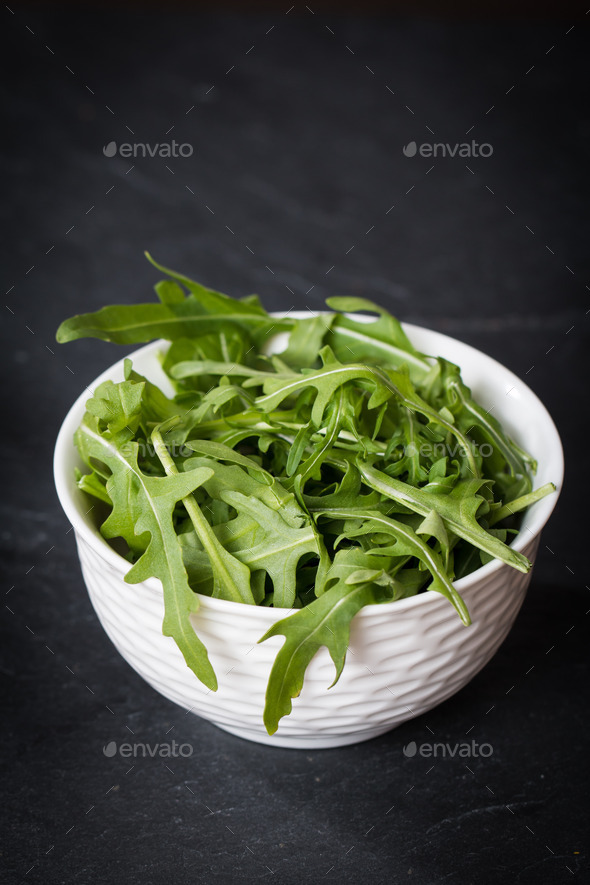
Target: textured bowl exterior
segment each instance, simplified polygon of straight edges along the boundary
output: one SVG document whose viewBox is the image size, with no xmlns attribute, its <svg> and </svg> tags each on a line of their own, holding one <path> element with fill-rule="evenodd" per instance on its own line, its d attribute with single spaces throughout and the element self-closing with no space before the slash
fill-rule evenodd
<svg viewBox="0 0 590 885">
<path fill-rule="evenodd" d="M 164 609 L 161 585 L 155 578 L 132 586 L 123 580 L 130 565 L 105 542 L 89 515 L 88 502 L 76 487 L 73 467 L 80 464 L 72 439 L 83 415 L 88 394 L 83 393 L 69 411 L 58 435 L 54 463 L 56 485 L 62 505 L 74 528 L 83 575 L 93 605 L 108 636 L 125 659 L 156 690 L 184 708 L 241 737 L 276 746 L 303 748 L 335 747 L 369 739 L 429 710 L 459 690 L 488 662 L 511 629 L 531 578 L 495 560 L 455 584 L 469 608 L 473 625 L 464 627 L 450 602 L 432 590 L 402 601 L 366 607 L 353 620 L 345 667 L 338 683 L 331 688 L 335 669 L 326 649 L 322 647 L 309 665 L 301 695 L 293 701 L 293 713 L 282 719 L 276 734 L 269 738 L 262 721 L 266 687 L 274 658 L 284 639 L 279 636 L 257 644 L 271 625 L 289 612 L 201 597 L 199 610 L 192 617 L 193 625 L 206 646 L 220 685 L 216 693 L 205 688 L 188 668 L 174 641 L 161 633 Z M 525 384 L 497 362 L 463 343 L 420 327 L 405 326 L 413 342 L 422 352 L 439 354 L 461 366 L 464 378 L 487 409 L 498 406 L 497 412 L 508 432 L 540 461 L 535 487 L 552 480 L 560 491 L 563 474 L 563 456 L 558 433 L 544 406 Z M 541 530 L 557 501 L 556 494 L 535 504 L 524 516 L 523 529 L 512 545 L 534 562 Z M 135 368 L 166 390 L 169 385 L 156 356 L 167 345 L 155 341 L 132 354 Z M 91 389 L 106 379 L 122 380 L 122 359 L 97 378 Z"/>
<path fill-rule="evenodd" d="M 410 600 L 364 608 L 353 620 L 346 664 L 338 684 L 327 690 L 334 678 L 334 667 L 325 648 L 321 649 L 308 667 L 301 696 L 293 701 L 293 712 L 282 720 L 277 734 L 269 738 L 262 721 L 265 691 L 272 664 L 282 639 L 276 636 L 259 645 L 258 640 L 283 613 L 267 609 L 200 597 L 201 607 L 191 620 L 206 647 L 219 681 L 218 692 L 211 692 L 194 677 L 173 640 L 162 635 L 164 609 L 162 593 L 147 584 L 126 585 L 120 573 L 101 558 L 83 538 L 77 536 L 81 567 L 91 600 L 103 627 L 120 653 L 150 685 L 174 702 L 240 737 L 284 747 L 335 747 L 369 739 L 429 710 L 459 690 L 489 661 L 509 631 L 523 601 L 531 577 L 508 567 L 485 579 L 464 594 L 474 623 L 464 628 L 451 604 L 442 596 L 432 593 L 426 605 L 412 606 Z M 538 541 L 534 539 L 524 550 L 533 559 Z"/>
</svg>

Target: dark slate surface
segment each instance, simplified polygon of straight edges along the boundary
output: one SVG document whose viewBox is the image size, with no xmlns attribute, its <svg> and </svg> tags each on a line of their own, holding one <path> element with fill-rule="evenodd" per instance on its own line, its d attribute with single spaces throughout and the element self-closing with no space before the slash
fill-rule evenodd
<svg viewBox="0 0 590 885">
<path fill-rule="evenodd" d="M 587 613 L 586 508 L 582 497 L 586 435 L 589 264 L 586 252 L 589 118 L 584 21 L 517 24 L 354 19 L 296 10 L 248 17 L 13 6 L 3 10 L 4 113 L 2 169 L 9 196 L 4 201 L 2 355 L 5 362 L 2 502 L 3 594 L 3 882 L 70 883 L 318 882 L 521 883 L 588 881 Z M 57 428 L 74 397 L 120 353 L 97 341 L 57 347 L 52 335 L 62 317 L 116 300 L 145 301 L 156 278 L 141 255 L 146 247 L 161 261 L 235 295 L 257 290 L 271 308 L 318 307 L 329 294 L 363 294 L 381 301 L 402 318 L 450 333 L 492 354 L 526 379 L 549 407 L 564 437 L 569 483 L 545 535 L 530 593 L 508 641 L 470 686 L 437 709 L 373 742 L 345 749 L 310 753 L 273 749 L 238 740 L 183 712 L 149 689 L 114 651 L 95 618 L 80 577 L 72 536 L 54 494 L 50 461 Z M 162 741 L 169 734 L 195 748 L 190 759 L 161 760 L 106 758 L 101 749 L 110 740 Z M 410 742 L 472 740 L 493 745 L 490 758 L 405 758 L 401 747 Z M 194 148 L 191 158 L 106 158 L 101 149 L 108 141 L 160 143 L 173 138 Z M 463 141 L 492 144 L 491 158 L 403 157 L 403 144 Z"/>
</svg>

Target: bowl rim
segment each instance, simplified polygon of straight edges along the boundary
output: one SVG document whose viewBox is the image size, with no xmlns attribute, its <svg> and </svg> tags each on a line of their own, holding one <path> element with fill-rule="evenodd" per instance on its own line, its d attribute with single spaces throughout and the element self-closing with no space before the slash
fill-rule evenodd
<svg viewBox="0 0 590 885">
<path fill-rule="evenodd" d="M 107 367 L 100 375 L 88 384 L 69 409 L 60 427 L 56 440 L 53 463 L 55 486 L 60 503 L 77 536 L 81 537 L 93 551 L 123 578 L 132 565 L 112 548 L 106 539 L 80 515 L 72 496 L 71 477 L 74 469 L 70 459 L 74 453 L 73 435 L 78 426 L 90 392 L 115 373 L 122 374 L 124 361 L 169 347 L 170 342 L 160 338 L 135 349 Z M 564 463 L 562 443 L 553 419 L 540 399 L 524 381 L 498 361 L 473 346 L 433 329 L 403 322 L 402 326 L 411 340 L 413 333 L 434 335 L 461 346 L 480 360 L 484 358 L 490 367 L 499 369 L 527 395 L 542 420 L 544 437 L 550 441 L 553 480 L 557 491 L 537 502 L 525 512 L 531 515 L 509 546 L 520 552 L 538 536 L 550 517 L 556 505 L 563 485 Z M 215 598 L 196 593 L 201 605 L 213 610 L 237 612 L 236 606 L 241 606 L 243 616 L 263 618 L 274 622 L 295 610 L 287 608 L 271 608 Z M 443 602 L 448 605 L 448 600 L 435 590 L 426 590 L 414 596 L 361 609 L 357 616 L 369 616 L 392 606 L 399 613 L 420 606 Z M 468 575 L 453 582 L 458 592 L 463 595 L 503 569 L 513 569 L 502 561 L 494 559 Z M 161 596 L 163 588 L 158 578 L 151 577 L 137 585 Z M 289 311 L 290 317 L 307 316 L 307 312 Z M 285 312 L 274 312 L 270 315 L 280 318 Z M 328 312 L 315 310 L 315 314 Z M 363 315 L 357 319 L 366 320 Z"/>
</svg>

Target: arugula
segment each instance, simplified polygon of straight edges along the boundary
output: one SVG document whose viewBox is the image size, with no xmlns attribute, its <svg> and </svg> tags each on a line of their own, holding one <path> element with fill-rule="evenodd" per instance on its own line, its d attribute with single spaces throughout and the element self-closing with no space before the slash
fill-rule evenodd
<svg viewBox="0 0 590 885">
<path fill-rule="evenodd" d="M 206 468 L 197 468 L 181 475 L 166 478 L 147 476 L 138 465 L 138 442 L 129 441 L 128 423 L 136 424 L 143 385 L 128 381 L 117 385 L 106 382 L 89 403 L 90 407 L 76 435 L 76 444 L 85 461 L 90 465 L 96 460 L 107 467 L 110 473 L 104 487 L 113 508 L 100 529 L 106 539 L 121 537 L 139 554 L 125 578 L 128 583 L 139 583 L 154 575 L 161 580 L 164 594 L 165 612 L 163 634 L 174 638 L 188 665 L 208 688 L 216 690 L 217 680 L 206 651 L 191 625 L 189 615 L 198 609 L 198 598 L 190 588 L 173 522 L 173 513 L 178 501 L 192 494 L 212 473 Z M 107 396 L 103 399 L 100 394 L 105 392 Z"/>
<path fill-rule="evenodd" d="M 120 344 L 129 344 L 145 342 L 160 338 L 172 341 L 227 331 L 234 331 L 243 329 L 259 342 L 263 342 L 271 333 L 290 328 L 293 322 L 270 317 L 257 302 L 250 299 L 239 301 L 196 283 L 157 264 L 145 253 L 154 266 L 173 277 L 174 285 L 156 286 L 156 292 L 160 300 L 160 304 L 122 305 L 105 307 L 97 312 L 75 316 L 62 323 L 57 332 L 57 341 L 62 343 L 85 337 L 93 337 Z M 184 294 L 182 286 L 188 290 L 188 294 Z"/>
<path fill-rule="evenodd" d="M 421 488 L 412 488 L 396 479 L 390 478 L 368 464 L 359 461 L 358 465 L 362 476 L 370 487 L 427 518 L 434 511 L 452 531 L 478 548 L 504 561 L 525 573 L 530 570 L 530 562 L 521 554 L 506 546 L 477 522 L 476 515 L 482 509 L 487 512 L 488 506 L 485 498 L 478 494 L 481 488 L 489 480 L 461 480 L 447 493 L 436 490 L 432 493 L 427 487 Z"/>
<path fill-rule="evenodd" d="M 347 569 L 336 562 L 329 576 L 337 577 L 337 583 L 299 612 L 276 623 L 261 638 L 261 642 L 273 636 L 282 635 L 287 638 L 278 653 L 269 678 L 264 715 L 264 722 L 270 736 L 277 731 L 280 719 L 292 711 L 291 699 L 299 695 L 303 686 L 304 674 L 309 663 L 320 648 L 326 646 L 337 671 L 332 686 L 337 682 L 343 669 L 348 648 L 351 620 L 363 606 L 390 600 L 393 595 L 392 582 L 380 568 L 359 570 L 359 557 L 356 550 L 357 561 Z M 370 557 L 362 556 L 360 560 L 365 566 Z M 385 587 L 379 581 L 380 577 L 385 578 Z"/>
<path fill-rule="evenodd" d="M 475 400 L 454 363 L 417 352 L 397 319 L 375 303 L 361 298 L 329 298 L 333 312 L 299 319 L 271 317 L 255 296 L 234 299 L 157 264 L 147 257 L 167 277 L 156 284 L 157 303 L 111 306 L 63 321 L 56 336 L 61 343 L 89 336 L 127 345 L 163 338 L 170 343 L 160 361 L 176 392 L 172 399 L 125 361 L 125 381 L 101 383 L 89 401 L 75 441 L 87 471 L 75 473 L 79 489 L 101 502 L 101 534 L 123 546 L 131 567 L 125 579 L 133 583 L 154 576 L 162 582 L 165 607 L 163 632 L 174 639 L 195 675 L 210 689 L 218 687 L 215 674 L 191 620 L 202 594 L 231 601 L 292 610 L 260 638 L 285 637 L 270 673 L 263 719 L 271 735 L 302 689 L 306 667 L 321 647 L 327 648 L 339 677 L 345 662 L 352 619 L 363 606 L 393 601 L 430 589 L 445 595 L 466 625 L 470 615 L 453 582 L 494 557 L 524 572 L 530 562 L 506 542 L 518 532 L 519 514 L 555 488 L 551 483 L 533 491 L 534 460 L 507 436 L 500 424 Z M 289 331 L 288 345 L 282 354 L 267 356 L 267 343 L 278 331 Z M 348 312 L 370 313 L 366 322 Z"/>
</svg>

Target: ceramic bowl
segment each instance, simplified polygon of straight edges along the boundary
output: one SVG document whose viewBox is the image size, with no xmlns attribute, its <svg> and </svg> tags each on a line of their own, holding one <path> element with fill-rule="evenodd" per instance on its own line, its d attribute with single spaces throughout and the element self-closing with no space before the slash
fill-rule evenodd
<svg viewBox="0 0 590 885">
<path fill-rule="evenodd" d="M 195 630 L 206 646 L 220 685 L 216 693 L 205 688 L 187 667 L 174 641 L 161 633 L 164 610 L 161 583 L 155 578 L 132 586 L 123 580 L 130 565 L 107 544 L 93 521 L 88 498 L 76 488 L 73 467 L 81 465 L 72 440 L 89 396 L 87 388 L 68 412 L 58 435 L 54 461 L 55 481 L 60 501 L 74 529 L 82 573 L 94 608 L 108 636 L 125 660 L 160 694 L 234 735 L 279 747 L 329 748 L 368 740 L 426 712 L 460 690 L 490 660 L 510 630 L 523 601 L 531 577 L 495 560 L 455 583 L 470 612 L 473 624 L 465 628 L 450 603 L 433 590 L 396 602 L 366 607 L 354 617 L 345 667 L 338 683 L 329 690 L 335 671 L 326 649 L 322 647 L 308 667 L 302 692 L 272 738 L 265 732 L 262 717 L 268 675 L 283 637 L 274 637 L 259 645 L 257 640 L 288 611 L 200 597 L 200 608 L 192 618 Z M 442 356 L 458 364 L 479 402 L 494 412 L 514 439 L 535 457 L 539 464 L 535 487 L 553 480 L 558 492 L 539 501 L 524 514 L 523 526 L 512 546 L 534 562 L 542 529 L 555 506 L 563 478 L 563 455 L 559 436 L 550 415 L 535 394 L 513 373 L 476 349 L 444 335 L 412 325 L 404 325 L 408 336 L 420 351 Z M 135 369 L 170 391 L 156 355 L 168 345 L 156 341 L 132 353 Z M 91 390 L 104 380 L 123 380 L 123 358 L 94 380 Z"/>
</svg>

